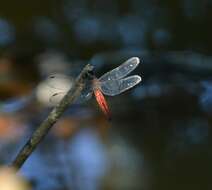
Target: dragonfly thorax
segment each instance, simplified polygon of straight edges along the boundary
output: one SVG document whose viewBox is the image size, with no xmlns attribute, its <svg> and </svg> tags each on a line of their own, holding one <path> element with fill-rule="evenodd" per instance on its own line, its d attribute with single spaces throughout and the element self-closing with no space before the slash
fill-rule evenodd
<svg viewBox="0 0 212 190">
<path fill-rule="evenodd" d="M 97 90 L 101 89 L 101 85 L 99 80 L 96 78 L 95 77 L 92 81 L 92 87 L 94 91 Z"/>
</svg>

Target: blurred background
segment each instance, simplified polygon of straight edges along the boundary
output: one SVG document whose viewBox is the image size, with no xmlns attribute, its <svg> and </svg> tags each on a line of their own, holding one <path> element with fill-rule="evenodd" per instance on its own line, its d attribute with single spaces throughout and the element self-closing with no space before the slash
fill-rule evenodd
<svg viewBox="0 0 212 190">
<path fill-rule="evenodd" d="M 112 121 L 108 122 L 98 108 L 95 99 L 71 106 L 53 128 L 44 140 L 26 162 L 19 172 L 20 176 L 14 184 L 9 190 L 29 189 L 36 190 L 153 190 L 166 190 L 211 189 L 212 163 L 212 63 L 212 26 L 212 0 L 204 0 L 200 1 L 190 0 L 78 0 L 14 1 L 8 0 L 1 2 L 0 10 L 0 162 L 2 167 L 12 162 L 18 152 L 32 133 L 46 117 L 52 108 L 51 96 L 56 92 L 61 92 L 61 87 L 66 88 L 71 86 L 75 78 L 85 64 L 90 63 L 95 66 L 95 73 L 99 77 L 104 73 L 116 67 L 132 56 L 138 56 L 141 60 L 141 65 L 133 72 L 142 76 L 142 83 L 123 94 L 113 97 L 106 97 L 112 113 Z M 0 169 L 1 190 L 6 180 L 2 180 L 1 176 L 8 176 L 8 184 L 12 184 L 8 170 Z M 48 76 L 56 73 L 59 77 L 52 81 L 48 81 Z M 22 181 L 27 182 L 30 186 L 21 186 Z M 64 74 L 71 77 L 66 78 Z"/>
</svg>

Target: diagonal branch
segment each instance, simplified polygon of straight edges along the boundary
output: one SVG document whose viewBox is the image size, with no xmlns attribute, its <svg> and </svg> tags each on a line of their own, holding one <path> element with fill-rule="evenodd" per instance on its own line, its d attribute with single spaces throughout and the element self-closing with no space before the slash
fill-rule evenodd
<svg viewBox="0 0 212 190">
<path fill-rule="evenodd" d="M 17 170 L 20 169 L 26 160 L 31 154 L 35 149 L 42 139 L 46 136 L 48 132 L 51 128 L 57 121 L 63 113 L 74 101 L 77 97 L 79 97 L 85 85 L 85 81 L 89 72 L 93 70 L 93 66 L 92 66 L 88 64 L 83 69 L 77 78 L 74 85 L 68 92 L 56 107 L 50 112 L 48 116 L 35 131 L 27 142 L 22 149 L 18 154 L 12 163 L 11 166 L 16 168 Z"/>
</svg>

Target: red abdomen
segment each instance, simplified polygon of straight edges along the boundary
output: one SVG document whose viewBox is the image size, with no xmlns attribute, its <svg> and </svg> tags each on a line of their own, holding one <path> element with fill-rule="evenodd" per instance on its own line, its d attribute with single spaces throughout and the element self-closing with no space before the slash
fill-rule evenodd
<svg viewBox="0 0 212 190">
<path fill-rule="evenodd" d="M 108 120 L 109 118 L 109 121 L 111 117 L 108 105 L 105 98 L 104 97 L 104 96 L 100 90 L 99 89 L 95 89 L 94 92 L 94 94 L 96 98 L 98 104 L 100 108 L 106 116 Z"/>
</svg>

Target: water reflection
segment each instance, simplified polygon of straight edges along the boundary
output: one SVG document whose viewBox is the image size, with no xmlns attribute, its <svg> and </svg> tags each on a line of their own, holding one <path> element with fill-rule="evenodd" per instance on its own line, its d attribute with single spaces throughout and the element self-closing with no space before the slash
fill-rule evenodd
<svg viewBox="0 0 212 190">
<path fill-rule="evenodd" d="M 202 81 L 202 85 L 204 89 L 204 90 L 200 96 L 199 100 L 201 108 L 205 111 L 205 112 L 210 113 L 212 112 L 212 94 L 211 96 L 212 92 L 212 82 L 210 81 L 204 81 L 203 83 Z"/>
<path fill-rule="evenodd" d="M 96 17 L 86 17 L 78 20 L 75 25 L 74 28 L 75 35 L 78 41 L 82 43 L 89 44 L 89 43 L 93 43 L 97 42 L 98 39 L 99 41 L 101 30 L 101 26 L 100 20 Z"/>
<path fill-rule="evenodd" d="M 50 44 L 58 41 L 61 36 L 59 28 L 55 22 L 49 18 L 45 17 L 40 17 L 35 20 L 34 27 L 34 31 L 35 33 L 41 41 L 48 43 L 50 43 Z"/>
<path fill-rule="evenodd" d="M 113 114 L 113 119 L 110 124 L 103 118 L 93 100 L 79 105 L 71 106 L 37 149 L 27 161 L 21 171 L 32 184 L 33 190 L 102 189 L 116 190 L 121 189 L 184 189 L 211 189 L 211 154 L 211 129 L 212 95 L 211 68 L 212 58 L 211 23 L 212 1 L 199 1 L 185 0 L 177 1 L 117 0 L 99 1 L 95 0 L 31 1 L 23 0 L 21 5 L 5 1 L 0 7 L 1 12 L 0 25 L 0 150 L 0 163 L 6 165 L 26 141 L 28 136 L 36 129 L 50 110 L 46 107 L 49 102 L 49 89 L 39 95 L 41 104 L 29 95 L 34 93 L 41 81 L 53 73 L 69 74 L 74 78 L 86 63 L 94 64 L 97 77 L 116 66 L 124 60 L 133 56 L 139 56 L 142 62 L 135 74 L 141 74 L 144 82 L 135 88 L 117 97 L 107 98 Z M 56 86 L 69 88 L 69 81 L 61 80 Z"/>
<path fill-rule="evenodd" d="M 2 18 L 0 18 L 0 46 L 3 47 L 10 45 L 11 43 L 15 41 L 15 29 L 13 25 L 6 20 Z"/>
</svg>

